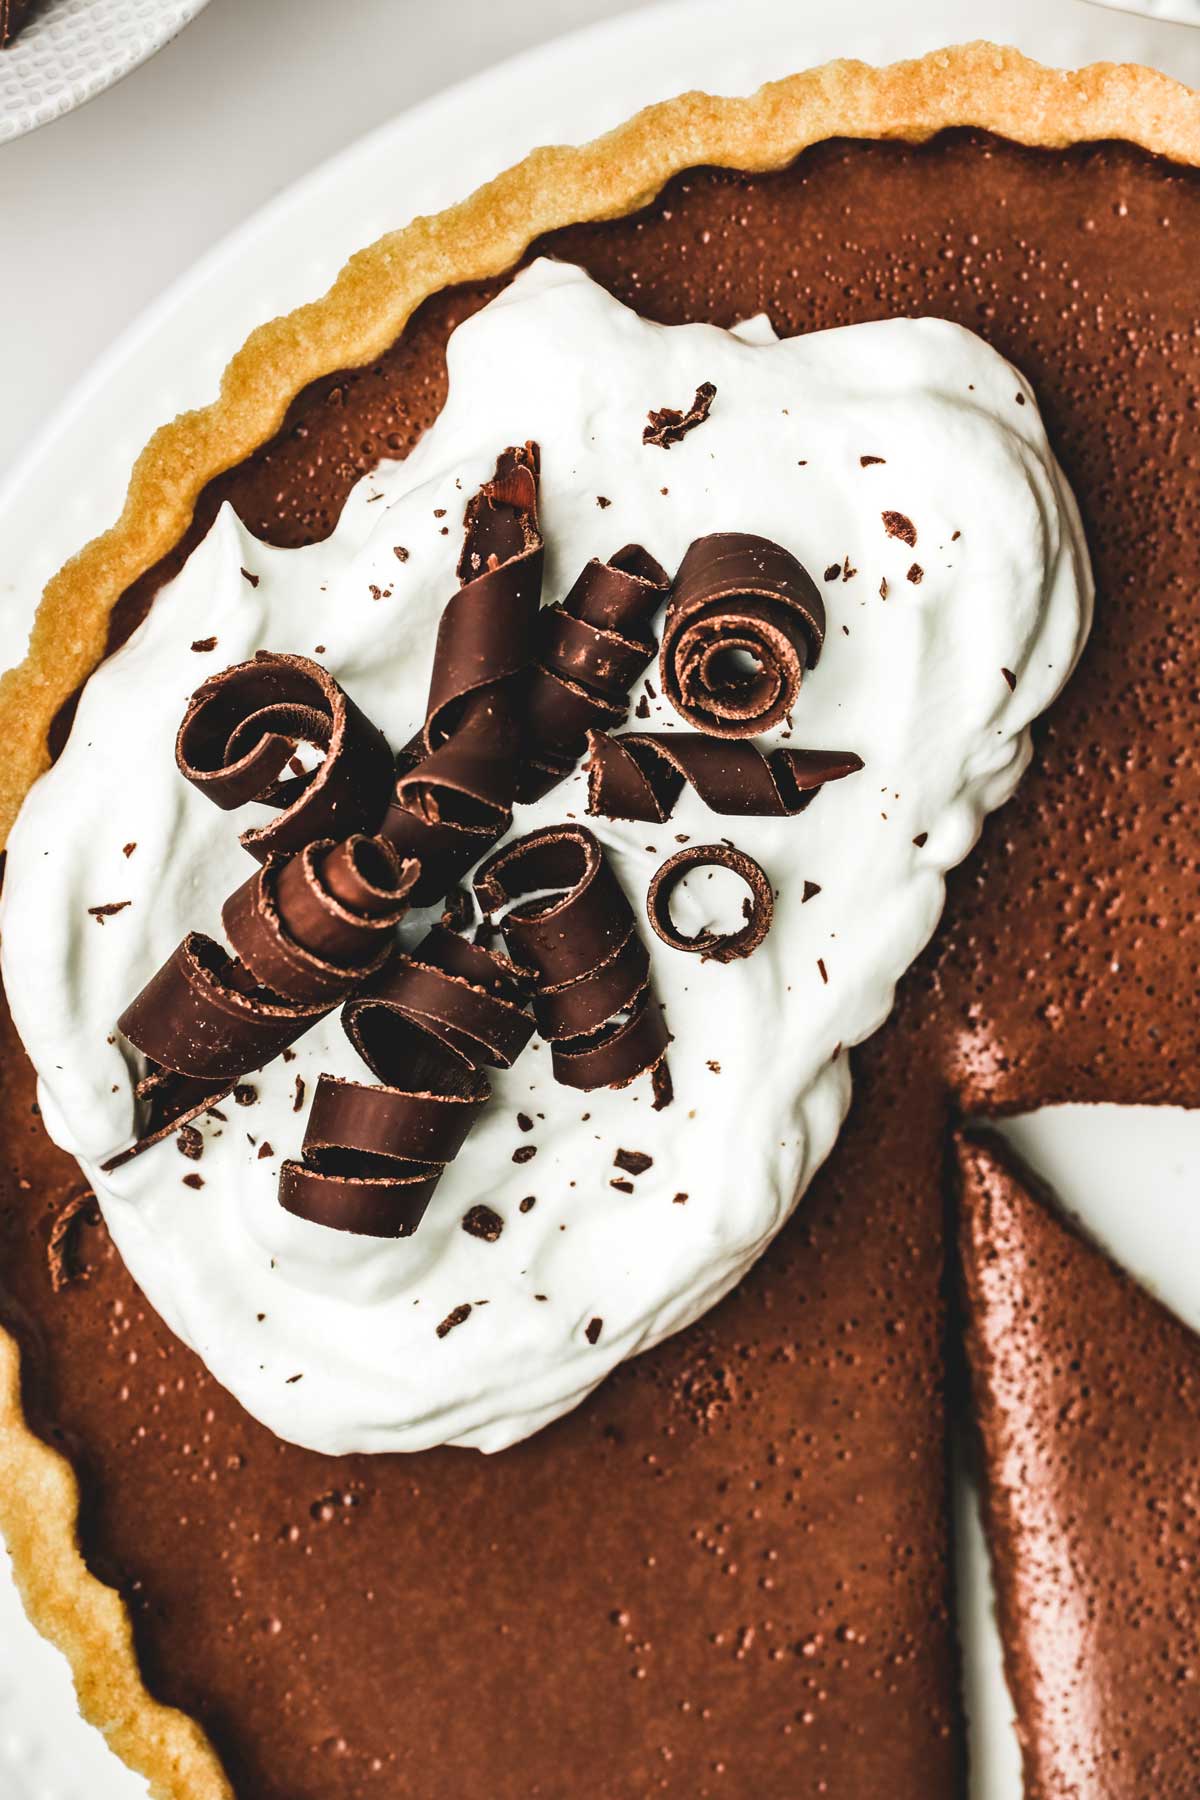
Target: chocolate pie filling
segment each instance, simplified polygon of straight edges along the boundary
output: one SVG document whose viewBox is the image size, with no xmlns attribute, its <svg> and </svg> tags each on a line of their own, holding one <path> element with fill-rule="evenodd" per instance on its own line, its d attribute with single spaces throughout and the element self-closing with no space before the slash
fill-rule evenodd
<svg viewBox="0 0 1200 1800">
<path fill-rule="evenodd" d="M 794 1221 L 729 1301 L 681 1336 L 623 1368 L 579 1411 L 495 1458 L 462 1451 L 331 1460 L 287 1446 L 250 1421 L 147 1307 L 85 1210 L 73 1225 L 76 1278 L 55 1293 L 46 1254 L 53 1222 L 82 1182 L 40 1130 L 28 1063 L 4 1026 L 3 1313 L 22 1339 L 30 1417 L 81 1469 L 87 1555 L 129 1598 L 148 1685 L 204 1722 L 245 1800 L 547 1796 L 958 1796 L 964 1780 L 945 1499 L 946 1245 L 943 1164 L 949 1118 L 1068 1099 L 1200 1103 L 1197 710 L 1200 698 L 1200 608 L 1196 607 L 1199 179 L 1119 144 L 1048 154 L 955 133 L 923 147 L 830 142 L 772 177 L 690 172 L 638 218 L 562 231 L 533 249 L 573 260 L 652 319 L 733 322 L 764 309 L 782 334 L 905 313 L 945 315 L 983 334 L 1031 378 L 1084 515 L 1100 590 L 1095 632 L 1078 673 L 1040 728 L 1032 770 L 957 874 L 936 941 L 902 984 L 891 1022 L 855 1056 L 855 1103 L 841 1139 Z M 446 334 L 496 290 L 488 286 L 435 297 L 378 365 L 324 379 L 297 400 L 277 440 L 208 489 L 187 540 L 121 602 L 113 639 L 125 635 L 228 497 L 255 532 L 287 546 L 328 534 L 353 483 L 382 457 L 405 455 L 442 404 Z M 1148 1563 L 1142 1579 L 1156 1594 L 1179 1577 Z"/>
</svg>

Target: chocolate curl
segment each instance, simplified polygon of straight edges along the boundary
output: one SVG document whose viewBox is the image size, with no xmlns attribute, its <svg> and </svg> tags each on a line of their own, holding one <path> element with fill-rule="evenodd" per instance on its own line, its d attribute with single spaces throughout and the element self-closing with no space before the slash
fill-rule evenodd
<svg viewBox="0 0 1200 1800">
<path fill-rule="evenodd" d="M 662 1062 L 670 1038 L 661 1012 L 651 995 L 648 951 L 638 935 L 632 910 L 593 833 L 580 825 L 545 828 L 505 847 L 487 862 L 476 877 L 475 890 L 481 909 L 490 916 L 509 906 L 499 924 L 512 957 L 535 980 L 534 1011 L 541 1034 L 551 1042 L 553 1070 L 558 1081 L 575 1088 L 622 1087 Z"/>
<path fill-rule="evenodd" d="M 417 881 L 420 866 L 414 861 L 402 862 L 385 839 L 358 834 L 340 843 L 321 839 L 291 857 L 272 857 L 226 900 L 221 916 L 229 942 L 258 982 L 289 1000 L 319 1003 L 331 1008 L 372 978 L 393 953 L 395 930 L 408 909 L 408 896 Z"/>
<path fill-rule="evenodd" d="M 508 960 L 436 926 L 412 956 L 396 959 L 372 991 L 351 1001 L 342 1012 L 346 1033 L 380 1085 L 343 1081 L 322 1073 L 314 1096 L 300 1161 L 285 1161 L 280 1176 L 280 1202 L 292 1214 L 334 1229 L 381 1237 L 404 1237 L 415 1231 L 445 1170 L 491 1095 L 478 1064 L 509 1067 L 532 1033 L 533 1022 L 522 1009 L 526 988 Z"/>
<path fill-rule="evenodd" d="M 373 991 L 373 998 L 394 1008 L 474 1066 L 511 1067 L 532 1036 L 535 1023 L 525 1008 L 527 981 L 507 958 L 439 926 L 434 927 L 412 955 L 398 959 Z"/>
<path fill-rule="evenodd" d="M 609 818 L 664 823 L 670 818 L 685 785 L 691 785 L 711 811 L 726 815 L 791 817 L 806 809 L 822 786 L 862 769 L 858 755 L 833 751 L 780 749 L 765 755 L 750 743 L 717 740 L 700 734 L 680 732 L 660 734 L 630 732 L 616 736 L 594 731 L 588 733 L 589 761 L 588 813 Z"/>
<path fill-rule="evenodd" d="M 281 809 L 271 822 L 242 831 L 240 843 L 261 862 L 273 854 L 291 853 L 322 837 L 342 838 L 362 828 L 373 829 L 386 804 L 394 773 L 394 758 L 385 738 L 320 664 L 298 655 L 259 652 L 253 660 L 232 666 L 206 680 L 191 697 L 176 740 L 176 761 L 185 778 L 226 811 L 255 800 Z M 315 769 L 281 778 L 302 741 L 323 753 Z"/>
<path fill-rule="evenodd" d="M 658 648 L 649 623 L 671 586 L 667 574 L 642 546 L 631 543 L 615 553 L 607 563 L 591 560 L 561 605 L 543 609 L 538 617 L 536 661 L 527 685 L 525 704 L 526 755 L 516 794 L 521 801 L 537 800 L 568 774 L 584 750 L 589 728 L 623 723 L 632 686 Z"/>
<path fill-rule="evenodd" d="M 162 1068 L 205 1081 L 235 1078 L 270 1061 L 329 1009 L 326 1002 L 287 1001 L 256 984 L 250 971 L 210 938 L 192 931 L 117 1021 L 119 1029 L 132 1044 Z"/>
<path fill-rule="evenodd" d="M 540 601 L 544 551 L 537 519 L 539 456 L 535 443 L 501 452 L 494 475 L 467 504 L 463 550 L 457 567 L 461 586 L 448 602 L 440 620 L 424 728 L 399 759 L 399 771 L 381 831 L 402 856 L 417 856 L 423 868 L 412 895 L 415 904 L 435 902 L 510 825 L 516 788 L 521 735 L 514 709 L 514 684 L 529 664 Z"/>
<path fill-rule="evenodd" d="M 670 857 L 654 874 L 647 894 L 647 914 L 657 935 L 672 948 L 700 955 L 702 959 L 726 963 L 749 956 L 764 940 L 773 918 L 773 894 L 766 874 L 751 856 L 725 843 L 690 846 Z M 707 866 L 727 868 L 742 878 L 750 892 L 750 908 L 746 923 L 740 930 L 729 934 L 705 930 L 690 938 L 678 930 L 670 914 L 670 900 L 679 883 L 696 869 Z"/>
<path fill-rule="evenodd" d="M 256 983 L 251 971 L 206 935 L 192 931 L 118 1019 L 118 1030 L 149 1059 L 150 1068 L 136 1090 L 138 1100 L 151 1108 L 151 1130 L 103 1166 L 110 1171 L 152 1146 L 227 1094 L 240 1077 L 273 1059 L 329 1010 L 327 1001 L 287 1000 Z"/>
<path fill-rule="evenodd" d="M 418 866 L 400 863 L 389 844 L 357 834 L 341 843 L 321 839 L 292 856 L 273 856 L 225 902 L 222 917 L 235 957 L 205 935 L 191 932 L 118 1020 L 119 1029 L 149 1060 L 149 1070 L 135 1089 L 137 1100 L 150 1111 L 150 1129 L 103 1167 L 112 1171 L 162 1140 L 222 1098 L 242 1075 L 270 1061 L 321 1016 L 378 972 L 393 953 L 395 929 L 405 914 Z"/>
<path fill-rule="evenodd" d="M 817 663 L 825 631 L 825 608 L 816 584 L 791 554 L 768 539 L 726 531 L 697 539 L 689 548 L 678 571 L 667 613 L 660 655 L 662 687 L 681 716 L 696 729 L 717 737 L 734 738 L 756 735 L 781 722 L 794 706 L 805 668 Z"/>
</svg>

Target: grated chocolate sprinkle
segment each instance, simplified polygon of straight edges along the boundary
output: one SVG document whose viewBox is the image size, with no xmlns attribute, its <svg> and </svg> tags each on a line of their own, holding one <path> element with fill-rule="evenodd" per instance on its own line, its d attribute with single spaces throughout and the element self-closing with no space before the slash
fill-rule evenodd
<svg viewBox="0 0 1200 1800">
<path fill-rule="evenodd" d="M 496 1211 L 484 1204 L 477 1204 L 469 1209 L 461 1221 L 463 1231 L 473 1237 L 489 1243 L 497 1241 L 504 1228 L 503 1218 Z"/>
<path fill-rule="evenodd" d="M 204 1140 L 202 1134 L 195 1126 L 188 1124 L 181 1127 L 176 1136 L 177 1147 L 182 1155 L 193 1161 L 198 1161 L 202 1157 L 204 1149 Z"/>
<path fill-rule="evenodd" d="M 462 1303 L 454 1308 L 436 1327 L 436 1334 L 439 1339 L 446 1337 L 451 1331 L 463 1323 L 469 1317 L 472 1310 L 472 1303 Z"/>
</svg>

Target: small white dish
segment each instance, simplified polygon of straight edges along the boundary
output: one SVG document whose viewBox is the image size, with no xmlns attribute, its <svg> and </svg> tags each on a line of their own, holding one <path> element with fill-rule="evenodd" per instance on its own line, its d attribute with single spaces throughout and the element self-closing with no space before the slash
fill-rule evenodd
<svg viewBox="0 0 1200 1800">
<path fill-rule="evenodd" d="M 45 0 L 14 42 L 0 53 L 0 145 L 77 108 L 124 77 L 164 46 L 208 4 L 208 0 Z"/>
</svg>

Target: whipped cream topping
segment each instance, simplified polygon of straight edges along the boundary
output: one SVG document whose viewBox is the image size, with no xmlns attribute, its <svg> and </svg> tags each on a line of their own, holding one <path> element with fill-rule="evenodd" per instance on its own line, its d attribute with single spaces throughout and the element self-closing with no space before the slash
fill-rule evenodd
<svg viewBox="0 0 1200 1800">
<path fill-rule="evenodd" d="M 442 416 L 405 463 L 385 464 L 356 487 L 330 539 L 295 551 L 260 544 L 227 507 L 131 640 L 88 681 L 65 753 L 29 796 L 10 841 L 0 955 L 14 1017 L 36 1068 L 46 1129 L 82 1163 L 122 1256 L 152 1304 L 252 1414 L 281 1436 L 329 1453 L 512 1444 L 578 1403 L 615 1364 L 694 1320 L 732 1286 L 782 1226 L 832 1145 L 850 1100 L 847 1049 L 883 1023 L 899 976 L 932 934 L 943 904 L 945 871 L 969 851 L 985 813 L 1010 796 L 1029 757 L 1028 726 L 1068 678 L 1090 621 L 1091 575 L 1076 509 L 1024 379 L 976 336 L 942 320 L 887 320 L 776 342 L 768 325 L 661 327 L 639 318 L 572 267 L 539 261 L 451 338 L 449 396 Z M 170 1139 L 109 1176 L 98 1165 L 134 1135 L 134 1060 L 114 1021 L 189 928 L 220 936 L 220 903 L 253 867 L 236 834 L 265 809 L 223 815 L 178 775 L 172 746 L 188 696 L 206 674 L 265 649 L 317 656 L 398 747 L 422 720 L 438 616 L 455 583 L 463 507 L 507 443 L 540 443 L 547 604 L 564 596 L 586 560 L 637 540 L 672 571 L 695 536 L 723 528 L 761 534 L 789 548 L 823 585 L 830 623 L 820 665 L 805 678 L 791 733 L 761 741 L 857 751 L 866 765 L 791 820 L 719 818 L 686 790 L 667 826 L 590 820 L 640 916 L 652 874 L 680 844 L 730 838 L 762 864 L 778 893 L 772 931 L 751 959 L 723 965 L 675 952 L 644 928 L 670 1030 L 674 1104 L 655 1113 L 648 1079 L 620 1092 L 576 1093 L 553 1082 L 548 1048 L 536 1040 L 511 1071 L 490 1075 L 495 1098 L 443 1179 L 417 1235 L 394 1243 L 329 1231 L 284 1213 L 276 1201 L 279 1164 L 298 1152 L 318 1075 L 367 1078 L 334 1013 L 249 1082 L 257 1098 L 199 1121 L 204 1155 L 189 1162 Z M 668 451 L 641 441 L 650 408 L 687 406 L 702 381 L 717 387 L 710 418 Z M 687 934 L 737 915 L 721 884 L 691 880 L 676 893 L 673 916 Z M 586 778 L 580 771 L 534 806 L 517 808 L 516 832 L 586 814 Z M 633 695 L 649 697 L 648 730 L 678 728 L 652 669 Z M 463 1230 L 464 1216 L 484 1204 L 504 1222 L 493 1242 Z M 653 1159 L 632 1177 L 613 1161 L 622 1149 Z M 422 936 L 428 913 L 405 922 L 406 943 Z"/>
</svg>

